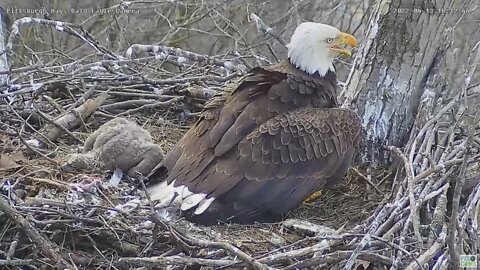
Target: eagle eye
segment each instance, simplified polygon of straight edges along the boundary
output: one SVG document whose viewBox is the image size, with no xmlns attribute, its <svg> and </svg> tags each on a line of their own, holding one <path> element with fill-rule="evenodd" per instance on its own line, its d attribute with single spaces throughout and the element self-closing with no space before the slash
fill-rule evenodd
<svg viewBox="0 0 480 270">
<path fill-rule="evenodd" d="M 333 38 L 328 38 L 326 39 L 327 43 L 331 43 L 333 40 Z"/>
</svg>

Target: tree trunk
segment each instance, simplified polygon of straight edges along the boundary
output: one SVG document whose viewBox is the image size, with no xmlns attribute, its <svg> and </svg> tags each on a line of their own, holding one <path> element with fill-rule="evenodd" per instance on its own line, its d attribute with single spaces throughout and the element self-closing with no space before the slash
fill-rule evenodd
<svg viewBox="0 0 480 270">
<path fill-rule="evenodd" d="M 443 89 L 448 88 L 446 65 L 448 56 L 447 49 L 451 43 L 455 24 L 463 13 L 455 9 L 455 1 L 447 0 L 435 0 L 420 4 L 412 0 L 395 1 L 385 0 L 376 0 L 373 5 L 363 41 L 355 58 L 352 71 L 349 76 L 346 87 L 341 97 L 345 99 L 344 106 L 355 106 L 362 119 L 365 132 L 361 160 L 376 165 L 383 165 L 389 162 L 389 153 L 383 151 L 381 146 L 386 144 L 398 146 L 403 146 L 409 139 L 409 135 L 415 121 L 421 103 L 428 100 L 432 107 L 439 96 L 443 95 Z"/>
<path fill-rule="evenodd" d="M 8 70 L 9 66 L 8 66 L 6 49 L 7 33 L 6 29 L 9 20 L 7 15 L 3 8 L 0 7 L 0 71 L 3 71 Z M 7 83 L 8 74 L 0 74 L 0 85 L 3 85 Z"/>
</svg>

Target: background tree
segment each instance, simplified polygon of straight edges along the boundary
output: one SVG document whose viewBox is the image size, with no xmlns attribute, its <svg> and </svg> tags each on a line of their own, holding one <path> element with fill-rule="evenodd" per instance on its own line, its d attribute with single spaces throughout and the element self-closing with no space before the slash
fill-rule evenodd
<svg viewBox="0 0 480 270">
<path fill-rule="evenodd" d="M 423 2 L 407 1 L 393 1 L 377 0 L 372 6 L 363 41 L 356 56 L 344 95 L 347 105 L 354 104 L 362 118 L 366 133 L 366 138 L 363 152 L 363 161 L 368 161 L 374 164 L 387 164 L 389 154 L 381 150 L 381 146 L 386 144 L 400 146 L 404 146 L 411 136 L 415 136 L 417 130 L 413 130 L 415 120 L 420 127 L 434 112 L 440 110 L 445 103 L 460 91 L 466 79 L 465 74 L 469 67 L 469 58 L 472 54 L 472 49 L 480 39 L 480 31 L 476 26 L 480 13 L 473 2 L 436 0 Z M 472 78 L 468 78 L 468 85 Z"/>
</svg>

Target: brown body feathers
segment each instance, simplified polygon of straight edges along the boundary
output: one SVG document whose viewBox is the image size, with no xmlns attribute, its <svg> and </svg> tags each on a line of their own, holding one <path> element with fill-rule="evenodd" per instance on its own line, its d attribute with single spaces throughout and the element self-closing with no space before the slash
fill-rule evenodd
<svg viewBox="0 0 480 270">
<path fill-rule="evenodd" d="M 355 146 L 360 140 L 361 125 L 358 116 L 351 110 L 337 108 L 336 75 L 330 71 L 323 78 L 317 74 L 310 75 L 292 66 L 287 60 L 276 65 L 254 68 L 238 85 L 233 91 L 216 96 L 207 104 L 198 121 L 165 157 L 164 165 L 168 170 L 168 177 L 163 184 L 151 187 L 149 191 L 152 198 L 164 202 L 176 198 L 168 196 L 172 192 L 183 194 L 184 202 L 179 202 L 185 216 L 198 223 L 209 224 L 219 221 L 230 221 L 244 223 L 275 220 L 297 206 L 309 195 L 327 185 L 334 185 L 344 177 L 350 164 Z"/>
</svg>

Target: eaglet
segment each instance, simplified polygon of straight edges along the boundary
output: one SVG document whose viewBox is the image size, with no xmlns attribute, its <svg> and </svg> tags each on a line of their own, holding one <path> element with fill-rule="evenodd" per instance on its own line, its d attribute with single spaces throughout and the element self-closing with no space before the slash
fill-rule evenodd
<svg viewBox="0 0 480 270">
<path fill-rule="evenodd" d="M 150 133 L 135 123 L 124 118 L 116 118 L 104 124 L 89 136 L 84 144 L 83 153 L 68 155 L 66 162 L 61 166 L 62 170 L 67 172 L 88 170 L 95 167 L 104 168 L 110 170 L 120 169 L 131 177 L 135 177 L 139 174 L 146 176 L 158 163 L 162 161 L 163 156 L 161 148 L 153 142 Z"/>
</svg>

